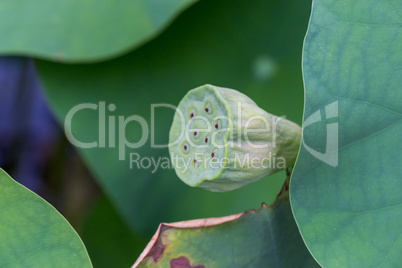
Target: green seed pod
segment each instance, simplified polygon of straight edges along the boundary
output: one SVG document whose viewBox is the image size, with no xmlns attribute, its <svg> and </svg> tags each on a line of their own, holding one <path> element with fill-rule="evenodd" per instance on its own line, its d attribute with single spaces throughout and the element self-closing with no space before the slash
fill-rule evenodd
<svg viewBox="0 0 402 268">
<path fill-rule="evenodd" d="M 213 191 L 223 192 L 235 189 L 281 170 L 292 167 L 295 163 L 301 139 L 301 128 L 296 124 L 283 118 L 277 117 L 264 111 L 253 101 L 245 95 L 235 90 L 208 85 L 204 85 L 189 91 L 177 107 L 169 137 L 169 150 L 172 162 L 178 177 L 187 184 L 194 187 L 198 186 Z"/>
</svg>

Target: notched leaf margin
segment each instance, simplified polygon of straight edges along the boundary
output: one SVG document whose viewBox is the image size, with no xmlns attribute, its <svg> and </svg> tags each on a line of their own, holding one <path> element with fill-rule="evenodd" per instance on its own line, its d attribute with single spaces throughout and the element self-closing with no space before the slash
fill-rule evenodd
<svg viewBox="0 0 402 268">
<path fill-rule="evenodd" d="M 218 217 L 199 219 L 178 222 L 172 223 L 161 223 L 158 228 L 156 232 L 150 241 L 132 267 L 132 268 L 136 268 L 141 262 L 147 258 L 151 258 L 155 264 L 160 260 L 166 247 L 162 241 L 162 235 L 166 230 L 173 229 L 192 229 L 201 228 L 219 225 L 225 223 L 239 220 L 243 218 L 252 213 L 256 213 L 265 208 L 273 209 L 275 206 L 269 206 L 262 202 L 261 208 L 256 210 L 254 209 L 250 209 L 246 211 L 240 213 L 222 217 Z"/>
</svg>

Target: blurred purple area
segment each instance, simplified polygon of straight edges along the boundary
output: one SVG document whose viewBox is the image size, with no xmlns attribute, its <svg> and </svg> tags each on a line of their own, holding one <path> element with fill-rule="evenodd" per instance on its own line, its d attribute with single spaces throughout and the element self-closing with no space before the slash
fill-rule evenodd
<svg viewBox="0 0 402 268">
<path fill-rule="evenodd" d="M 45 192 L 44 174 L 46 166 L 59 139 L 60 135 L 60 131 L 45 101 L 44 95 L 38 78 L 35 69 L 34 61 L 30 58 L 9 56 L 2 56 L 0 59 L 0 167 L 7 171 L 12 177 L 30 189 L 40 194 Z"/>
</svg>

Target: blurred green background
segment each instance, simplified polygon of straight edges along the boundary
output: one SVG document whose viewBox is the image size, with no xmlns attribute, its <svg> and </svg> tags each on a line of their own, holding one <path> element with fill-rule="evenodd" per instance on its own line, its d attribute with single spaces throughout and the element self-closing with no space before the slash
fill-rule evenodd
<svg viewBox="0 0 402 268">
<path fill-rule="evenodd" d="M 126 148 L 126 160 L 119 161 L 118 138 L 114 139 L 118 148 L 110 148 L 108 141 L 105 148 L 81 149 L 70 146 L 64 136 L 63 125 L 67 114 L 74 106 L 84 103 L 115 105 L 115 111 L 106 110 L 107 127 L 110 122 L 108 117 L 128 116 L 137 115 L 143 117 L 154 134 L 156 144 L 166 143 L 174 111 L 167 109 L 155 109 L 154 127 L 151 128 L 151 105 L 162 103 L 177 105 L 188 90 L 207 83 L 239 90 L 247 95 L 266 111 L 301 124 L 303 109 L 303 87 L 301 65 L 303 39 L 307 28 L 311 2 L 307 1 L 218 1 L 205 0 L 194 3 L 178 0 L 176 8 L 162 8 L 157 1 L 142 1 L 148 8 L 136 13 L 147 12 L 162 22 L 147 28 L 150 20 L 127 12 L 119 13 L 125 7 L 118 5 L 107 17 L 104 10 L 97 14 L 95 9 L 85 22 L 89 9 L 81 14 L 82 33 L 78 23 L 71 33 L 67 30 L 77 21 L 66 22 L 53 31 L 64 30 L 66 42 L 57 44 L 51 31 L 46 35 L 43 28 L 32 26 L 39 36 L 45 35 L 45 40 L 26 41 L 16 52 L 8 48 L 5 43 L 0 48 L 0 53 L 39 56 L 35 63 L 41 89 L 52 116 L 56 118 L 59 127 L 52 127 L 55 138 L 49 146 L 51 152 L 45 157 L 36 182 L 45 184 L 37 191 L 56 207 L 72 224 L 83 239 L 95 267 L 126 267 L 132 265 L 161 222 L 171 222 L 206 217 L 222 216 L 260 207 L 262 202 L 272 203 L 285 178 L 284 172 L 268 177 L 238 190 L 226 193 L 212 193 L 201 189 L 188 187 L 177 178 L 173 169 L 144 169 L 130 168 L 129 153 L 137 153 L 144 157 L 168 157 L 167 148 L 152 148 L 150 134 L 145 145 L 137 149 Z M 73 119 L 72 133 L 79 140 L 87 142 L 98 140 L 99 120 L 97 111 L 86 110 L 79 113 Z M 129 123 L 125 135 L 130 142 L 138 142 L 143 132 L 138 123 Z M 0 165 L 11 173 L 23 168 L 21 157 L 6 161 L 7 157 Z M 61 12 L 60 21 L 70 17 L 56 8 L 56 15 Z M 136 28 L 145 30 L 140 39 L 136 33 Z M 43 115 L 38 115 L 33 121 L 45 120 Z M 6 84 L 2 84 L 1 92 L 8 90 Z M 119 18 L 114 24 L 110 14 Z M 10 39 L 18 39 L 18 30 Z M 66 52 L 61 55 L 55 47 Z M 3 25 L 0 32 L 9 29 Z M 22 176 L 13 175 L 18 180 Z M 87 32 L 98 31 L 92 35 Z"/>
</svg>

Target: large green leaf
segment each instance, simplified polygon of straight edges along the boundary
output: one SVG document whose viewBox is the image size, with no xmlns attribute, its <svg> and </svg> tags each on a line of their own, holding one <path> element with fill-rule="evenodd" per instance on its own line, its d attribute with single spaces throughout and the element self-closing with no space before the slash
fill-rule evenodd
<svg viewBox="0 0 402 268">
<path fill-rule="evenodd" d="M 138 46 L 156 35 L 179 12 L 197 0 L 166 0 L 162 1 L 148 0 L 122 0 L 118 1 L 110 0 L 100 0 L 96 1 L 84 0 L 68 0 L 55 1 L 51 0 L 39 1 L 17 0 L 0 1 L 0 35 L 4 37 L 0 43 L 0 53 L 31 55 L 66 62 L 87 62 L 112 57 Z"/>
<path fill-rule="evenodd" d="M 275 207 L 263 205 L 258 211 L 250 210 L 239 214 L 221 218 L 204 219 L 160 225 L 156 234 L 133 267 L 169 267 L 220 268 L 245 267 L 249 268 L 274 267 L 319 267 L 306 248 L 294 221 L 289 201 L 280 201 Z"/>
<path fill-rule="evenodd" d="M 402 89 L 402 2 L 397 0 L 379 1 L 315 0 L 312 16 L 304 47 L 303 66 L 306 93 L 305 116 L 305 124 L 312 123 L 304 128 L 304 140 L 291 183 L 291 203 L 298 226 L 309 249 L 323 267 L 398 267 L 402 262 L 402 179 L 401 159 L 402 145 L 401 141 L 402 125 Z M 310 152 L 317 155 L 317 159 Z M 329 142 L 326 148 L 327 138 Z"/>
<path fill-rule="evenodd" d="M 97 104 L 105 100 L 106 120 L 110 115 L 118 121 L 117 116 L 127 116 L 137 115 L 143 117 L 150 127 L 151 104 L 164 103 L 177 105 L 188 90 L 207 83 L 237 89 L 247 94 L 265 110 L 277 115 L 286 115 L 289 119 L 297 122 L 301 121 L 303 97 L 300 63 L 302 42 L 309 14 L 309 1 L 286 1 L 274 2 L 266 0 L 254 1 L 252 5 L 245 1 L 214 1 L 210 0 L 197 3 L 184 12 L 168 29 L 157 38 L 126 56 L 105 63 L 82 65 L 68 65 L 38 61 L 39 71 L 45 86 L 48 99 L 59 120 L 63 124 L 67 114 L 75 105 L 87 102 Z M 146 144 L 138 149 L 127 148 L 124 161 L 119 161 L 118 148 L 110 148 L 107 134 L 104 148 L 80 149 L 81 153 L 105 191 L 132 227 L 139 231 L 152 234 L 160 222 L 172 222 L 195 218 L 203 218 L 234 214 L 260 205 L 262 201 L 272 202 L 285 178 L 285 174 L 281 173 L 232 192 L 218 194 L 187 186 L 178 179 L 173 169 L 159 169 L 153 172 L 153 167 L 147 169 L 139 168 L 135 165 L 130 170 L 129 153 L 137 153 L 143 157 L 152 157 L 157 161 L 160 157 L 169 158 L 167 149 L 151 148 L 151 133 Z M 90 142 L 98 140 L 98 111 L 88 109 L 79 112 L 73 117 L 72 130 L 73 134 L 79 141 Z M 154 137 L 156 144 L 167 143 L 174 112 L 171 108 L 157 108 L 155 115 Z M 126 135 L 129 141 L 138 142 L 141 137 L 141 126 L 137 123 L 127 124 Z M 113 112 L 108 110 L 108 104 L 114 104 L 116 108 Z M 149 163 L 147 158 L 143 158 L 145 166 Z"/>
<path fill-rule="evenodd" d="M 84 246 L 78 235 L 65 219 L 48 203 L 32 192 L 16 182 L 0 168 L 0 267 L 92 267 L 92 266 Z"/>
</svg>

